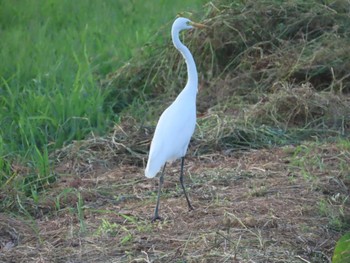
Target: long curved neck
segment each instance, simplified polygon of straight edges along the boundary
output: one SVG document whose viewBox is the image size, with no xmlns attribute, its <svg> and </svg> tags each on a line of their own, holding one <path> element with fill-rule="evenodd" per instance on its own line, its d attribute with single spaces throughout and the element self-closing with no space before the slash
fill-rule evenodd
<svg viewBox="0 0 350 263">
<path fill-rule="evenodd" d="M 180 52 L 183 56 L 187 65 L 188 80 L 185 89 L 192 89 L 191 92 L 192 90 L 195 94 L 197 93 L 198 85 L 198 76 L 195 62 L 191 53 L 187 47 L 180 41 L 179 36 L 179 31 L 175 30 L 172 30 L 172 40 L 174 45 Z"/>
</svg>

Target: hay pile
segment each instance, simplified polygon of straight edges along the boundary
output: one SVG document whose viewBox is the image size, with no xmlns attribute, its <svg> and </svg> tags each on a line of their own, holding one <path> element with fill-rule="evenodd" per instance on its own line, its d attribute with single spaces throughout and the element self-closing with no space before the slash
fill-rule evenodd
<svg viewBox="0 0 350 263">
<path fill-rule="evenodd" d="M 184 34 L 184 41 L 193 53 L 198 66 L 200 82 L 197 104 L 198 118 L 196 132 L 190 144 L 190 155 L 199 156 L 219 151 L 228 154 L 237 150 L 267 147 L 296 143 L 312 137 L 348 136 L 350 129 L 350 44 L 350 23 L 349 2 L 341 0 L 326 4 L 322 1 L 293 1 L 281 2 L 270 0 L 263 1 L 243 1 L 239 3 L 228 1 L 209 2 L 205 7 L 205 15 L 200 21 L 209 27 L 205 30 L 189 31 Z M 186 83 L 186 66 L 182 57 L 173 46 L 170 39 L 164 46 L 148 45 L 143 48 L 139 57 L 135 57 L 127 64 L 101 81 L 101 87 L 110 90 L 112 99 L 107 106 L 124 116 L 107 137 L 101 138 L 93 137 L 86 141 L 73 143 L 55 153 L 57 160 L 71 159 L 80 160 L 73 163 L 71 169 L 79 173 L 93 170 L 99 164 L 105 166 L 117 163 L 144 166 L 150 141 L 159 116 L 166 106 L 170 104 Z M 170 24 L 164 29 L 159 33 L 169 35 Z"/>
<path fill-rule="evenodd" d="M 349 130 L 350 114 L 349 94 L 350 88 L 350 35 L 349 2 L 340 0 L 327 4 L 322 1 L 291 1 L 283 2 L 267 0 L 265 1 L 243 1 L 239 3 L 228 1 L 222 1 L 206 4 L 206 14 L 201 21 L 210 27 L 206 30 L 194 31 L 185 34 L 184 41 L 193 53 L 198 65 L 200 80 L 200 90 L 197 102 L 199 114 L 206 115 L 215 112 L 234 113 L 233 118 L 244 120 L 254 126 L 264 124 L 285 129 L 289 127 L 334 129 L 345 135 Z M 136 113 L 142 115 L 140 121 L 154 121 L 165 106 L 173 100 L 184 85 L 186 80 L 185 64 L 182 58 L 169 42 L 165 47 L 145 47 L 144 57 L 136 58 L 123 68 L 112 74 L 102 83 L 113 92 L 113 107 L 117 112 L 126 108 L 118 101 L 137 103 L 142 110 Z"/>
</svg>

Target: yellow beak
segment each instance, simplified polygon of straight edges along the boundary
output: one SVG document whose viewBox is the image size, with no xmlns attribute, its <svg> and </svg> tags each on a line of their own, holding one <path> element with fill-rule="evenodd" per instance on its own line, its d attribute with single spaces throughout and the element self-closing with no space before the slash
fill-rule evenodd
<svg viewBox="0 0 350 263">
<path fill-rule="evenodd" d="M 203 24 L 197 23 L 191 21 L 190 24 L 191 25 L 194 27 L 202 29 L 204 28 L 208 28 L 209 27 Z"/>
</svg>

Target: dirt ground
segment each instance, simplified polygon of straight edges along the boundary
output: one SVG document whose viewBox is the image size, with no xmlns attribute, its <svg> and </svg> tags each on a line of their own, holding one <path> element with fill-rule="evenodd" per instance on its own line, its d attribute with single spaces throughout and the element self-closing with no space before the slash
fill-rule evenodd
<svg viewBox="0 0 350 263">
<path fill-rule="evenodd" d="M 185 164 L 187 189 L 195 210 L 189 211 L 178 181 L 179 161 L 168 166 L 159 210 L 164 221 L 150 222 L 155 207 L 158 179 L 145 179 L 142 167 L 127 165 L 111 168 L 96 167 L 83 175 L 68 173 L 71 163 L 66 163 L 57 168 L 61 174 L 59 179 L 35 208 L 36 217 L 26 220 L 6 214 L 0 214 L 0 262 L 7 262 L 330 262 L 336 240 L 341 236 L 342 229 L 337 228 L 337 222 L 346 223 L 344 218 L 349 218 L 349 182 L 344 179 L 339 160 L 348 161 L 349 154 L 333 144 L 325 144 L 307 156 L 301 152 L 296 154 L 298 147 L 294 146 L 238 152 L 229 155 L 215 154 L 195 158 L 188 157 Z M 308 161 L 316 154 L 322 161 L 323 167 L 318 167 Z M 312 147 L 305 143 L 304 148 Z"/>
</svg>

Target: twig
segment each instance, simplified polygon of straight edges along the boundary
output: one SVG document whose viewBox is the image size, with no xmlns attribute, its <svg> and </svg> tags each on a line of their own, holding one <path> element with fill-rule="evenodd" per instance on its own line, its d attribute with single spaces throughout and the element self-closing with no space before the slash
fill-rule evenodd
<svg viewBox="0 0 350 263">
<path fill-rule="evenodd" d="M 305 259 L 300 256 L 296 256 L 296 258 L 298 258 L 304 262 L 308 263 L 312 263 L 311 262 Z"/>
</svg>

